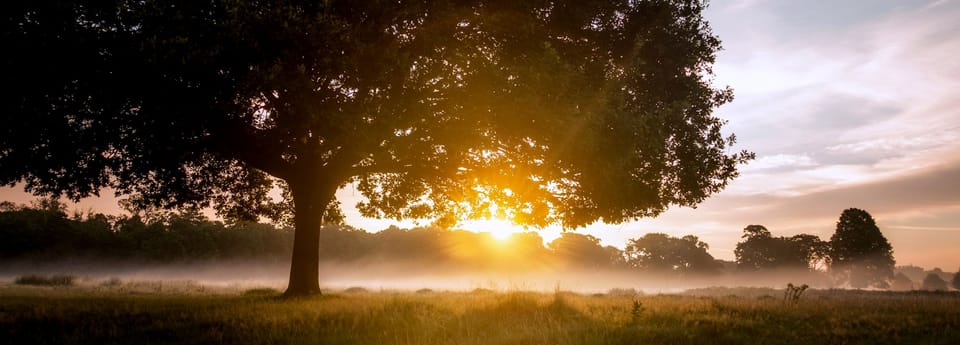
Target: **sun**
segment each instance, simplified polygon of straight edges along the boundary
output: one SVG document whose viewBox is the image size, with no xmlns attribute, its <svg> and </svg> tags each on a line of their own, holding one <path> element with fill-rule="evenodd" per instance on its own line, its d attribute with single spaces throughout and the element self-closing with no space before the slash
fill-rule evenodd
<svg viewBox="0 0 960 345">
<path fill-rule="evenodd" d="M 523 232 L 522 228 L 506 220 L 500 219 L 483 219 L 479 220 L 473 220 L 465 221 L 462 225 L 463 229 L 480 233 L 488 233 L 495 239 L 499 241 L 506 241 L 510 239 L 513 234 Z"/>
<path fill-rule="evenodd" d="M 494 229 L 490 229 L 489 231 L 492 237 L 493 237 L 498 240 L 503 241 L 507 240 L 508 239 L 512 236 L 514 232 L 508 228 L 498 228 Z"/>
</svg>

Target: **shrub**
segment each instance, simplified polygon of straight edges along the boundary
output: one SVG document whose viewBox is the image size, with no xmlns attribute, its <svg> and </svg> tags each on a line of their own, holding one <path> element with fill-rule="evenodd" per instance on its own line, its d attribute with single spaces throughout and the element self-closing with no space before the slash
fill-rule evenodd
<svg viewBox="0 0 960 345">
<path fill-rule="evenodd" d="M 355 287 L 346 288 L 348 289 L 344 290 L 345 293 L 365 293 L 369 292 L 366 288 L 353 286 Z"/>
<path fill-rule="evenodd" d="M 122 281 L 119 278 L 115 277 L 111 277 L 111 278 L 107 280 L 102 282 L 100 285 L 102 286 L 113 287 L 122 285 Z"/>
<path fill-rule="evenodd" d="M 15 278 L 15 284 L 22 285 L 58 286 L 70 286 L 74 285 L 75 277 L 68 275 L 54 275 L 49 277 L 38 275 L 28 275 Z"/>
<path fill-rule="evenodd" d="M 633 297 L 638 296 L 643 294 L 639 292 L 633 288 L 612 288 L 608 290 L 606 295 L 612 297 Z"/>
</svg>

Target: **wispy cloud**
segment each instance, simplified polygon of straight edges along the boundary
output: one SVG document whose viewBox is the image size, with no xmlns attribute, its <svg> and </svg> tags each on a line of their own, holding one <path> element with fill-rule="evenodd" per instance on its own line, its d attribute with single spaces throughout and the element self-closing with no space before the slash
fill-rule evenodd
<svg viewBox="0 0 960 345">
<path fill-rule="evenodd" d="M 777 155 L 762 156 L 741 169 L 746 172 L 771 170 L 787 168 L 808 167 L 816 166 L 818 164 L 809 155 L 803 154 L 775 154 Z"/>
</svg>

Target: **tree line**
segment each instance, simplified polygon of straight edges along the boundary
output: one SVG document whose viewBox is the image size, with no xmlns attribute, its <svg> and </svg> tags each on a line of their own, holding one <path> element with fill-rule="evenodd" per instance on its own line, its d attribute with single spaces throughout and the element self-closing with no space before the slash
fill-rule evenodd
<svg viewBox="0 0 960 345">
<path fill-rule="evenodd" d="M 948 285 L 960 286 L 960 276 L 948 283 L 944 272 L 921 277 L 926 271 L 906 268 L 895 271 L 892 248 L 880 232 L 869 212 L 849 208 L 840 216 L 835 233 L 828 242 L 809 234 L 776 237 L 763 225 L 747 225 L 735 250 L 735 262 L 718 260 L 708 253 L 709 245 L 692 235 L 676 237 L 661 233 L 649 233 L 629 241 L 624 249 L 604 245 L 594 236 L 567 232 L 547 244 L 537 232 L 516 233 L 506 240 L 496 239 L 489 233 L 426 227 L 402 229 L 395 226 L 373 233 L 345 225 L 328 224 L 321 231 L 321 261 L 356 263 L 398 262 L 427 263 L 434 268 L 510 271 L 529 271 L 547 269 L 572 270 L 615 270 L 684 275 L 706 275 L 737 271 L 760 272 L 787 269 L 828 274 L 839 285 L 907 290 L 915 288 L 946 290 Z M 68 215 L 65 205 L 51 199 L 41 199 L 29 205 L 0 204 L 0 259 L 46 259 L 79 258 L 174 262 L 230 259 L 284 261 L 292 254 L 293 230 L 289 227 L 261 223 L 212 221 L 196 210 L 149 212 L 118 216 L 78 212 Z"/>
</svg>

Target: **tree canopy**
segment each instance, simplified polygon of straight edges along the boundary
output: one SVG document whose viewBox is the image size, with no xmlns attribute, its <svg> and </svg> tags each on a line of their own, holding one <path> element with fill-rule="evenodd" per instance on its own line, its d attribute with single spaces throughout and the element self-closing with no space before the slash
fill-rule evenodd
<svg viewBox="0 0 960 345">
<path fill-rule="evenodd" d="M 845 280 L 853 287 L 860 288 L 872 286 L 886 288 L 889 280 L 893 278 L 893 269 L 895 264 L 892 247 L 880 231 L 871 215 L 865 211 L 854 207 L 843 211 L 837 224 L 835 233 L 831 237 L 830 265 L 832 270 L 845 276 Z"/>
<path fill-rule="evenodd" d="M 807 234 L 801 234 L 790 237 L 772 237 L 771 232 L 761 225 L 748 225 L 744 230 L 743 241 L 739 242 L 734 251 L 738 267 L 745 269 L 766 269 L 791 268 L 816 269 L 819 263 L 826 260 L 829 253 L 829 243 L 822 241 L 818 236 Z"/>
<path fill-rule="evenodd" d="M 289 294 L 318 293 L 316 261 L 322 216 L 336 209 L 335 190 L 351 182 L 367 200 L 357 206 L 366 217 L 429 218 L 442 225 L 492 215 L 535 227 L 556 223 L 572 228 L 598 221 L 615 223 L 658 214 L 671 205 L 695 206 L 737 176 L 736 166 L 753 157 L 749 152 L 728 152 L 735 139 L 720 132 L 724 122 L 711 114 L 715 108 L 733 99 L 731 90 L 711 87 L 711 67 L 720 44 L 701 15 L 705 4 L 696 0 L 606 1 L 241 1 L 219 0 L 164 1 L 115 0 L 107 1 L 10 2 L 2 5 L 5 82 L 13 87 L 0 106 L 6 126 L 0 131 L 0 184 L 25 183 L 27 191 L 80 198 L 107 188 L 141 206 L 178 207 L 214 206 L 221 214 L 244 219 L 293 217 L 296 228 Z M 272 201 L 269 191 L 278 186 L 286 191 L 287 202 Z"/>
<path fill-rule="evenodd" d="M 707 251 L 708 245 L 692 235 L 688 235 L 681 238 L 677 238 L 661 233 L 649 233 L 637 239 L 630 239 L 624 251 L 629 265 L 633 267 L 651 271 L 686 273 L 712 273 L 718 271 L 721 266 Z"/>
<path fill-rule="evenodd" d="M 929 273 L 922 282 L 922 289 L 929 291 L 944 291 L 948 290 L 948 285 L 947 281 L 942 278 L 939 274 L 933 273 Z"/>
<path fill-rule="evenodd" d="M 894 276 L 890 285 L 890 289 L 896 291 L 908 291 L 913 290 L 914 286 L 913 287 L 913 282 L 908 276 L 901 272 L 897 272 Z"/>
<path fill-rule="evenodd" d="M 623 253 L 615 247 L 609 246 L 602 246 L 599 239 L 593 236 L 574 233 L 572 232 L 563 232 L 560 237 L 549 243 L 549 248 L 555 252 L 557 256 L 561 258 L 567 266 L 573 268 L 606 269 L 622 267 L 624 263 Z"/>
</svg>

